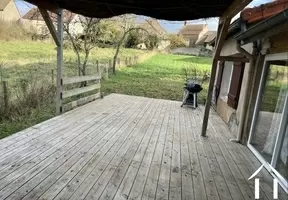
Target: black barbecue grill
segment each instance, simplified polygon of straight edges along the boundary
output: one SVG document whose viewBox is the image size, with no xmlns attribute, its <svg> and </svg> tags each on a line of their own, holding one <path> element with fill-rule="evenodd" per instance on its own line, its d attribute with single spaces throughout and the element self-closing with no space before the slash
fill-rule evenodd
<svg viewBox="0 0 288 200">
<path fill-rule="evenodd" d="M 197 94 L 203 90 L 203 88 L 196 82 L 198 81 L 190 80 L 188 79 L 186 83 L 185 84 L 184 91 L 183 102 L 181 106 L 182 108 L 185 105 L 189 105 L 193 107 L 193 108 L 197 108 L 198 106 L 198 99 Z"/>
</svg>

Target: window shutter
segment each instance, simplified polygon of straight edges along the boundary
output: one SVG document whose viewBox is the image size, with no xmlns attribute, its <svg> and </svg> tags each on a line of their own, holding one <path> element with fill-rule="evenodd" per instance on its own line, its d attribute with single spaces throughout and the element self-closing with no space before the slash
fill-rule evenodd
<svg viewBox="0 0 288 200">
<path fill-rule="evenodd" d="M 234 65 L 231 80 L 230 87 L 228 95 L 228 100 L 227 104 L 231 107 L 235 109 L 237 109 L 239 97 L 241 89 L 242 82 L 244 70 L 245 68 L 245 63 L 235 62 L 232 64 Z"/>
<path fill-rule="evenodd" d="M 224 61 L 220 61 L 218 67 L 218 71 L 216 83 L 215 88 L 215 93 L 216 103 L 218 98 L 219 97 L 221 85 L 223 73 L 224 68 L 225 64 L 225 62 Z"/>
</svg>

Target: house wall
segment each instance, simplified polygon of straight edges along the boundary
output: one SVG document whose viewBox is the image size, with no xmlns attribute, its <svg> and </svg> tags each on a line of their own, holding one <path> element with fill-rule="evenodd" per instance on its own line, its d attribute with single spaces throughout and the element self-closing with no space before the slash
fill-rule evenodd
<svg viewBox="0 0 288 200">
<path fill-rule="evenodd" d="M 70 31 L 71 33 L 76 35 L 82 33 L 83 33 L 84 28 L 83 27 L 81 23 L 80 22 L 80 18 L 79 20 L 80 15 L 76 15 L 72 20 L 70 23 Z"/>
<path fill-rule="evenodd" d="M 204 35 L 208 33 L 208 25 L 206 25 L 202 28 L 204 29 L 199 33 L 198 37 L 197 41 L 198 40 L 204 36 Z"/>
<path fill-rule="evenodd" d="M 287 52 L 288 50 L 288 45 L 287 41 L 288 35 L 288 30 L 287 32 L 283 32 L 280 34 L 278 34 L 270 38 L 268 42 L 269 42 L 270 50 L 269 48 L 269 53 L 278 53 Z"/>
<path fill-rule="evenodd" d="M 21 19 L 21 23 L 26 29 L 34 31 L 35 30 L 37 34 L 48 34 L 49 32 L 49 31 L 44 21 L 40 20 L 35 20 Z"/>
<path fill-rule="evenodd" d="M 3 11 L 0 11 L 0 20 L 7 21 L 17 21 L 21 17 L 19 12 L 14 2 L 15 1 L 10 1 Z"/>
<path fill-rule="evenodd" d="M 238 131 L 238 127 L 241 113 L 243 109 L 243 101 L 244 97 L 245 89 L 247 85 L 247 81 L 249 74 L 248 75 L 249 67 L 249 63 L 246 63 L 240 92 L 238 104 L 237 109 L 234 109 L 229 106 L 228 105 L 226 99 L 220 94 L 217 100 L 216 109 L 216 111 L 220 116 L 228 125 L 232 134 L 232 135 L 236 137 Z M 237 43 L 236 40 L 230 39 L 225 42 L 225 43 L 221 52 L 221 56 L 229 56 L 234 55 L 239 53 L 236 48 Z M 251 54 L 253 48 L 252 44 L 248 44 L 242 47 Z M 229 81 L 231 75 L 227 75 L 223 74 L 222 81 Z M 227 66 L 233 67 L 229 61 L 228 64 L 225 64 L 225 68 Z M 218 73 L 218 68 L 217 70 L 217 75 Z M 213 93 L 215 96 L 215 91 Z M 214 86 L 217 83 L 215 82 Z"/>
<path fill-rule="evenodd" d="M 49 30 L 45 22 L 41 20 L 35 20 L 21 19 L 21 23 L 29 30 L 33 29 L 39 34 L 43 35 L 50 34 Z M 70 30 L 72 34 L 78 34 L 83 32 L 83 28 L 81 24 L 79 19 L 79 15 L 76 15 L 70 23 Z M 53 22 L 56 30 L 57 28 L 57 23 L 55 22 Z"/>
</svg>

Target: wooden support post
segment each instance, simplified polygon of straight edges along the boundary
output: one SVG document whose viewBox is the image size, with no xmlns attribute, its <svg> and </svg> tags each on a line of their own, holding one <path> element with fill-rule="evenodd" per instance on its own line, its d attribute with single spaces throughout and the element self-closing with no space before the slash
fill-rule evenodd
<svg viewBox="0 0 288 200">
<path fill-rule="evenodd" d="M 59 11 L 57 15 L 57 29 L 58 33 L 57 36 L 59 41 L 59 45 L 57 47 L 57 86 L 56 103 L 56 111 L 57 115 L 61 114 L 62 112 L 62 76 L 63 58 L 63 10 L 61 9 L 59 9 Z"/>
<path fill-rule="evenodd" d="M 39 10 L 49 30 L 57 46 L 60 46 L 60 41 L 57 35 L 57 33 L 54 26 L 52 21 L 46 9 L 40 8 L 39 6 Z"/>
<path fill-rule="evenodd" d="M 222 24 L 225 20 L 230 18 L 231 19 L 246 7 L 249 3 L 253 1 L 254 0 L 234 0 L 226 10 L 223 14 L 221 18 L 219 19 L 219 23 Z"/>
<path fill-rule="evenodd" d="M 217 67 L 219 59 L 220 54 L 225 40 L 227 35 L 229 26 L 231 21 L 231 18 L 227 19 L 226 19 L 222 25 L 220 23 L 219 28 L 221 27 L 220 31 L 219 29 L 218 31 L 216 43 L 216 47 L 213 58 L 211 73 L 210 78 L 210 82 L 209 84 L 207 98 L 206 103 L 203 120 L 202 129 L 201 135 L 204 137 L 206 136 L 207 127 L 208 125 L 208 121 L 210 110 L 212 97 L 216 75 Z"/>
</svg>

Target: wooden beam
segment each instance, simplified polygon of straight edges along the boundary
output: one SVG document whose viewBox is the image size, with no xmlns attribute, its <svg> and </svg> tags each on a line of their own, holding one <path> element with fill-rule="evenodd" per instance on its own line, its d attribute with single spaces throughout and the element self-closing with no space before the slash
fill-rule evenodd
<svg viewBox="0 0 288 200">
<path fill-rule="evenodd" d="M 63 112 L 66 112 L 75 108 L 76 107 L 81 106 L 88 103 L 100 98 L 101 97 L 101 93 L 100 92 L 86 97 L 84 97 L 75 101 L 68 103 L 64 105 L 63 106 Z"/>
<path fill-rule="evenodd" d="M 247 58 L 243 57 L 224 56 L 219 56 L 219 61 L 223 61 L 238 62 L 247 63 L 251 61 Z"/>
<path fill-rule="evenodd" d="M 78 83 L 86 81 L 99 80 L 102 78 L 99 76 L 93 75 L 95 76 L 89 75 L 91 76 L 83 76 L 67 77 L 63 78 L 63 85 L 74 84 L 74 83 Z"/>
<path fill-rule="evenodd" d="M 221 26 L 221 28 L 220 33 L 218 29 L 219 36 L 217 36 L 216 47 L 213 58 L 211 73 L 210 78 L 210 82 L 209 84 L 207 97 L 205 109 L 204 114 L 202 128 L 202 132 L 201 134 L 204 138 L 206 135 L 207 127 L 211 104 L 213 90 L 214 88 L 214 84 L 216 76 L 217 67 L 219 59 L 220 54 L 226 38 L 228 31 L 229 26 L 231 21 L 231 18 L 229 18 L 225 20 Z"/>
<path fill-rule="evenodd" d="M 63 59 L 63 11 L 64 10 L 60 9 L 57 15 L 57 32 L 58 32 L 57 36 L 59 43 L 59 44 L 57 47 L 57 84 L 56 103 L 56 114 L 58 114 L 58 115 L 62 113 L 62 89 L 63 91 L 62 82 L 62 77 Z"/>
<path fill-rule="evenodd" d="M 232 18 L 245 8 L 249 3 L 253 1 L 254 0 L 234 0 L 234 1 L 227 9 L 223 14 L 221 18 L 220 17 L 219 21 L 221 25 L 225 20 L 226 19 Z"/>
<path fill-rule="evenodd" d="M 38 7 L 45 8 L 45 9 L 50 11 L 56 14 L 58 14 L 59 6 L 56 5 L 54 1 L 40 0 L 25 0 L 25 1 L 30 3 Z"/>
<path fill-rule="evenodd" d="M 57 36 L 57 32 L 50 17 L 48 12 L 46 12 L 48 11 L 44 9 L 39 7 L 39 10 L 49 30 L 57 46 L 60 46 L 60 42 L 58 37 Z"/>
<path fill-rule="evenodd" d="M 86 92 L 93 91 L 93 90 L 100 89 L 100 83 L 92 85 L 86 87 L 78 88 L 66 91 L 63 92 L 63 99 L 66 98 L 78 95 Z"/>
</svg>

